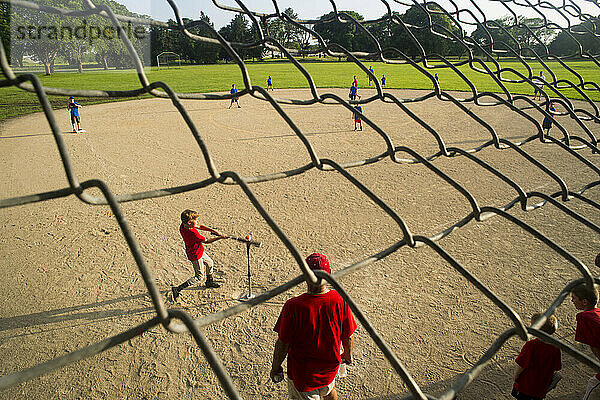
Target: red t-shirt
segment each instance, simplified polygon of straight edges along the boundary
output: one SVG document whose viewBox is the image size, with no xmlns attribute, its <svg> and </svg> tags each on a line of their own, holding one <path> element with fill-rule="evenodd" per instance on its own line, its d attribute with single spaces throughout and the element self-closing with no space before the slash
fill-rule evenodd
<svg viewBox="0 0 600 400">
<path fill-rule="evenodd" d="M 593 347 L 600 348 L 600 308 L 593 308 L 595 309 L 580 312 L 576 315 L 577 327 L 576 326 L 575 340 Z M 600 381 L 600 373 L 596 374 L 596 378 Z"/>
<path fill-rule="evenodd" d="M 196 228 L 192 228 L 188 229 L 182 223 L 180 227 L 180 232 L 185 244 L 186 253 L 189 260 L 199 260 L 202 256 L 204 252 L 204 248 L 202 243 L 207 239 L 200 234 Z"/>
<path fill-rule="evenodd" d="M 329 384 L 334 380 L 341 361 L 340 350 L 342 340 L 350 337 L 357 327 L 353 316 L 347 304 L 336 291 L 331 290 L 327 293 L 315 295 L 306 293 L 288 300 L 284 306 L 274 329 L 278 334 L 280 340 L 289 345 L 287 357 L 288 375 L 298 391 L 305 392 L 317 389 Z"/>
<path fill-rule="evenodd" d="M 524 369 L 513 386 L 518 391 L 529 396 L 539 398 L 544 398 L 552 380 L 554 371 L 562 369 L 560 349 L 542 341 L 537 338 L 525 343 L 520 354 L 516 359 L 516 363 Z"/>
</svg>

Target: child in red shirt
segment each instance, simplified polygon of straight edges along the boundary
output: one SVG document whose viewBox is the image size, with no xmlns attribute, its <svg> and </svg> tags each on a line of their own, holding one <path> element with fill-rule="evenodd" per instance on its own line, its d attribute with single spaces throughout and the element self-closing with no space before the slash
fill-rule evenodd
<svg viewBox="0 0 600 400">
<path fill-rule="evenodd" d="M 194 276 L 178 286 L 172 286 L 173 301 L 176 301 L 180 294 L 181 290 L 194 284 L 206 277 L 206 288 L 217 288 L 221 286 L 219 283 L 215 282 L 213 276 L 214 262 L 208 255 L 205 250 L 203 244 L 211 243 L 218 240 L 228 238 L 213 229 L 200 224 L 197 220 L 199 216 L 198 212 L 188 209 L 181 213 L 181 221 L 180 232 L 184 241 L 186 253 L 193 266 L 195 272 Z M 214 238 L 207 239 L 199 233 L 198 229 L 210 232 L 218 236 Z M 201 261 L 204 265 L 204 271 L 200 266 Z"/>
<path fill-rule="evenodd" d="M 600 362 L 600 309 L 596 307 L 598 300 L 598 291 L 596 285 L 591 289 L 587 284 L 583 283 L 573 288 L 571 292 L 571 298 L 575 308 L 583 311 L 576 315 L 577 326 L 576 327 L 575 340 L 588 345 L 596 357 Z M 600 373 L 590 378 L 587 385 L 586 392 L 582 400 L 600 399 Z M 600 261 L 597 256 L 596 262 Z"/>
<path fill-rule="evenodd" d="M 561 379 L 560 374 L 554 372 L 561 369 L 561 356 L 560 349 L 542 341 L 538 338 L 526 342 L 516 360 L 517 366 L 514 376 L 514 384 L 512 392 L 512 396 L 519 400 L 540 400 L 544 398 L 547 392 L 555 387 L 557 382 Z M 555 316 L 551 315 L 540 329 L 541 330 L 551 335 L 555 332 L 558 326 L 558 322 Z M 532 324 L 542 315 L 535 313 L 530 320 Z"/>
</svg>

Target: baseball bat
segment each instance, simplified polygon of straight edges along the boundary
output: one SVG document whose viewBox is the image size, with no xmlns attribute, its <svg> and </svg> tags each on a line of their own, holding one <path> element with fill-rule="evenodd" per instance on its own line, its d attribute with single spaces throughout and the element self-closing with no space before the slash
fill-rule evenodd
<svg viewBox="0 0 600 400">
<path fill-rule="evenodd" d="M 234 240 L 245 243 L 249 244 L 255 247 L 261 247 L 262 243 L 263 242 L 254 241 L 250 239 L 238 237 L 229 236 L 228 238 Z"/>
<path fill-rule="evenodd" d="M 257 247 L 257 248 L 262 246 L 262 242 L 255 241 L 251 240 L 250 234 L 245 238 L 238 237 L 226 235 L 228 239 L 231 239 L 240 242 L 249 244 L 252 246 Z M 215 234 L 211 232 L 212 235 L 216 235 Z"/>
</svg>

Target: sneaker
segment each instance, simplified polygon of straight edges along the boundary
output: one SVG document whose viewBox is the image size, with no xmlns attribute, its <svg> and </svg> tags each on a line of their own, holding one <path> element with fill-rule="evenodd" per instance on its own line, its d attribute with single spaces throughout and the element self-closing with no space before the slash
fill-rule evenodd
<svg viewBox="0 0 600 400">
<path fill-rule="evenodd" d="M 178 287 L 172 286 L 171 288 L 173 296 L 173 301 L 176 302 L 180 294 L 180 289 L 179 291 Z"/>
<path fill-rule="evenodd" d="M 216 282 L 212 279 L 208 279 L 205 284 L 207 288 L 218 288 L 222 285 Z"/>
</svg>

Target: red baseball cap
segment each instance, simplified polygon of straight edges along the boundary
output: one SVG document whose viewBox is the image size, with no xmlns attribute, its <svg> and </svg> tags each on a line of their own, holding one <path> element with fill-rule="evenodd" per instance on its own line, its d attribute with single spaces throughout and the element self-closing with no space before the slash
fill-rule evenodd
<svg viewBox="0 0 600 400">
<path fill-rule="evenodd" d="M 321 270 L 331 274 L 331 269 L 328 260 L 326 256 L 318 253 L 313 253 L 306 258 L 306 262 L 310 269 L 315 270 Z"/>
</svg>

